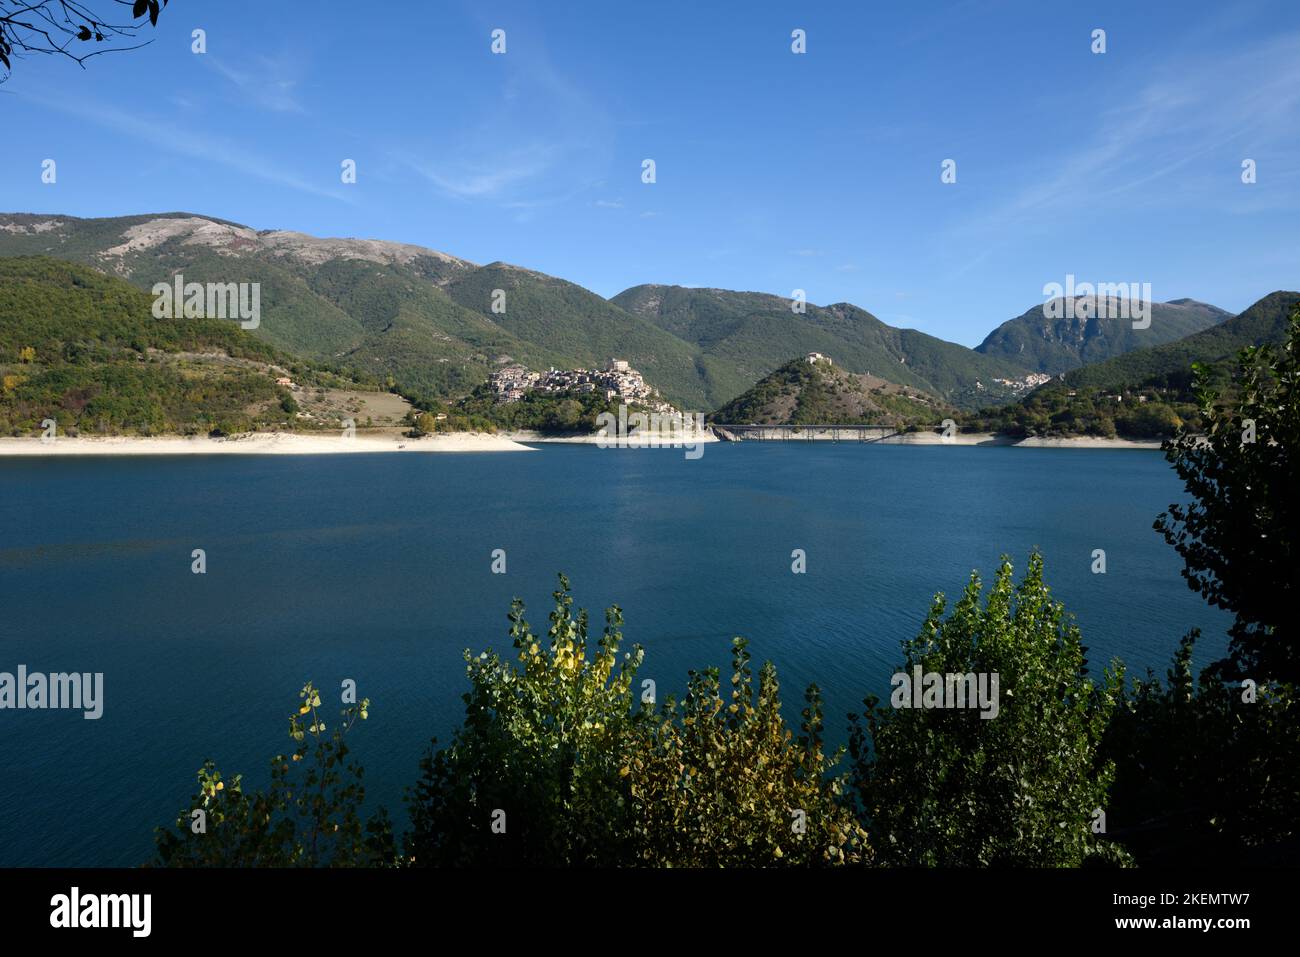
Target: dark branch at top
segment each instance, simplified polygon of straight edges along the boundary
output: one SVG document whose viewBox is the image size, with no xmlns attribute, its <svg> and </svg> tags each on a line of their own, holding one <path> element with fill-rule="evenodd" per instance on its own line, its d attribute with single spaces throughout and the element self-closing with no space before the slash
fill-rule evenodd
<svg viewBox="0 0 1300 957">
<path fill-rule="evenodd" d="M 99 0 L 95 3 L 76 0 L 0 0 L 0 83 L 10 75 L 15 60 L 31 54 L 45 54 L 65 57 L 83 66 L 86 60 L 102 53 L 136 49 L 152 41 L 136 42 L 139 31 L 147 25 L 155 26 L 161 9 L 167 5 L 168 0 Z M 126 14 L 122 7 L 130 9 L 131 22 L 113 22 Z"/>
</svg>

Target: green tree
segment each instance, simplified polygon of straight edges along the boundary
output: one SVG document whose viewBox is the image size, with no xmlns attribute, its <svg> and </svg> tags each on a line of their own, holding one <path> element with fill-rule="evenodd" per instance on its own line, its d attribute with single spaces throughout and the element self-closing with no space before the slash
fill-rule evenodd
<svg viewBox="0 0 1300 957">
<path fill-rule="evenodd" d="M 620 773 L 644 713 L 633 709 L 632 683 L 643 654 L 637 646 L 619 662 L 622 616 L 617 606 L 607 610 L 605 630 L 589 657 L 587 612 L 573 616 L 568 580 L 561 574 L 546 637 L 537 636 L 524 618 L 524 605 L 516 598 L 509 615 L 513 662 L 486 651 L 476 657 L 465 651 L 471 690 L 465 695 L 466 719 L 448 747 L 427 754 L 421 764 L 422 777 L 408 797 L 413 828 L 406 841 L 407 858 L 417 866 L 508 865 L 536 866 L 615 865 L 632 858 L 629 786 Z"/>
<path fill-rule="evenodd" d="M 1115 426 L 1118 432 L 1131 438 L 1154 438 L 1172 435 L 1183 426 L 1183 422 L 1171 407 L 1161 402 L 1148 401 L 1137 405 L 1115 417 Z"/>
<path fill-rule="evenodd" d="M 1184 559 L 1183 577 L 1212 605 L 1232 612 L 1230 659 L 1225 668 L 1240 676 L 1300 682 L 1300 647 L 1297 643 L 1295 608 L 1300 582 L 1300 563 L 1295 552 L 1294 531 L 1300 521 L 1296 511 L 1295 490 L 1300 487 L 1300 370 L 1300 310 L 1291 314 L 1287 339 L 1280 350 L 1268 345 L 1242 350 L 1231 388 L 1215 387 L 1208 382 L 1209 370 L 1198 364 L 1194 371 L 1203 435 L 1183 429 L 1163 447 L 1192 501 L 1172 504 L 1153 524 Z"/>
<path fill-rule="evenodd" d="M 363 824 L 360 811 L 365 795 L 360 764 L 346 761 L 350 752 L 346 739 L 357 720 L 366 720 L 370 706 L 369 698 L 345 708 L 332 731 L 326 727 L 319 690 L 309 683 L 298 693 L 301 703 L 289 718 L 289 736 L 297 745 L 291 755 L 278 754 L 271 761 L 271 785 L 266 791 L 244 792 L 241 774 L 227 781 L 211 760 L 205 760 L 197 774 L 198 788 L 171 828 L 156 828 L 157 865 L 172 867 L 199 866 L 257 866 L 262 867 L 369 866 L 394 863 L 395 853 L 391 824 L 382 809 Z"/>
<path fill-rule="evenodd" d="M 842 755 L 824 755 L 821 697 L 815 685 L 807 690 L 801 736 L 795 741 L 782 716 L 776 671 L 769 661 L 762 667 L 756 690 L 745 639 L 734 640 L 730 700 L 723 700 L 717 667 L 693 674 L 681 710 L 669 699 L 659 719 L 635 749 L 623 771 L 631 781 L 640 864 L 695 867 L 799 865 L 831 865 L 870 860 L 866 834 L 855 818 L 842 779 L 826 777 Z"/>
<path fill-rule="evenodd" d="M 414 418 L 414 431 L 420 434 L 429 434 L 435 432 L 439 426 L 435 415 L 429 412 L 422 412 Z"/>
<path fill-rule="evenodd" d="M 682 708 L 669 700 L 658 715 L 634 702 L 633 685 L 643 652 L 636 646 L 619 661 L 622 618 L 618 607 L 607 610 L 605 632 L 589 657 L 587 613 L 573 617 L 567 579 L 561 576 L 546 638 L 534 634 L 517 599 L 510 614 L 513 661 L 486 651 L 475 658 L 466 652 L 471 689 L 465 696 L 465 720 L 448 747 L 426 754 L 421 779 L 409 798 L 413 828 L 406 842 L 406 859 L 419 866 L 511 865 L 696 866 L 846 863 L 867 858 L 866 839 L 842 793 L 843 783 L 824 777 L 835 761 L 822 754 L 820 697 L 810 688 L 802 735 L 796 742 L 782 719 L 775 669 L 763 667 L 755 697 L 744 640 L 736 641 L 730 703 L 722 701 L 717 668 L 693 675 Z"/>
<path fill-rule="evenodd" d="M 1135 681 L 1115 711 L 1102 751 L 1117 764 L 1109 827 L 1142 864 L 1170 865 L 1243 864 L 1291 865 L 1300 814 L 1300 699 L 1292 686 L 1277 682 L 1258 684 L 1223 680 L 1214 666 L 1203 670 L 1198 684 L 1192 668 L 1193 647 L 1199 634 L 1195 629 L 1183 638 L 1163 685 L 1154 675 Z"/>
<path fill-rule="evenodd" d="M 900 866 L 1076 866 L 1096 856 L 1118 859 L 1119 855 L 1092 832 L 1096 812 L 1104 810 L 1114 767 L 1099 759 L 1096 752 L 1123 681 L 1120 667 L 1108 669 L 1100 686 L 1089 680 L 1080 634 L 1043 582 L 1043 558 L 1034 552 L 1022 583 L 1015 587 L 1011 563 L 1004 558 L 984 604 L 981 581 L 975 573 L 948 618 L 943 594 L 938 594 L 918 637 L 905 643 L 903 675 L 910 678 L 916 665 L 925 673 L 999 675 L 997 716 L 986 718 L 975 708 L 898 708 L 881 706 L 875 696 L 866 698 L 866 727 L 852 716 L 850 747 L 860 805 L 872 843 L 883 863 Z"/>
</svg>

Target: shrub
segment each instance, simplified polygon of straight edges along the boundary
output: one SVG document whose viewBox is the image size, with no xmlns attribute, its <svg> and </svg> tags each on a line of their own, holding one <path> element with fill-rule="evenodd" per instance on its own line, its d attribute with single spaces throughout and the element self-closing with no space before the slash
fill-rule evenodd
<svg viewBox="0 0 1300 957">
<path fill-rule="evenodd" d="M 850 748 L 861 811 L 873 844 L 883 863 L 906 866 L 1076 866 L 1097 855 L 1118 860 L 1113 845 L 1103 845 L 1093 832 L 1094 814 L 1104 808 L 1114 766 L 1098 759 L 1097 750 L 1122 682 L 1122 670 L 1108 670 L 1100 687 L 1089 681 L 1080 634 L 1044 584 L 1042 556 L 1034 553 L 1021 585 L 1014 587 L 1010 562 L 1004 559 L 983 606 L 981 581 L 975 573 L 948 618 L 943 594 L 937 595 L 919 636 L 905 644 L 904 678 L 919 664 L 923 673 L 999 675 L 997 716 L 985 719 L 975 708 L 882 708 L 874 696 L 866 698 L 866 727 L 852 715 Z"/>
<path fill-rule="evenodd" d="M 476 657 L 465 651 L 471 690 L 465 695 L 466 719 L 447 748 L 429 752 L 421 763 L 422 777 L 408 798 L 413 827 L 406 844 L 408 860 L 420 866 L 475 865 L 615 865 L 631 858 L 629 786 L 620 773 L 644 713 L 633 710 L 631 685 L 643 654 L 637 646 L 619 662 L 622 616 L 617 606 L 606 611 L 606 626 L 592 656 L 588 657 L 588 616 L 584 610 L 573 618 L 568 580 L 561 574 L 546 638 L 535 635 L 524 617 L 523 603 L 516 598 L 509 616 L 514 661 L 486 652 Z"/>
<path fill-rule="evenodd" d="M 833 762 L 822 755 L 820 702 L 815 688 L 810 689 L 803 736 L 794 744 L 781 716 L 775 670 L 765 665 L 754 699 L 744 641 L 736 641 L 731 705 L 724 708 L 716 669 L 692 675 L 682 709 L 669 700 L 658 715 L 635 704 L 632 687 L 643 653 L 638 646 L 618 660 L 622 620 L 618 607 L 607 610 L 605 632 L 589 658 L 587 613 L 573 617 L 567 579 L 561 576 L 545 640 L 532 633 L 517 599 L 510 614 L 513 661 L 486 651 L 475 658 L 466 652 L 471 689 L 465 696 L 466 718 L 449 746 L 425 755 L 421 780 L 409 797 L 413 827 L 406 844 L 407 860 L 417 865 L 656 866 L 834 863 L 864 859 L 866 839 L 841 795 L 843 784 L 823 778 Z"/>
<path fill-rule="evenodd" d="M 1189 586 L 1214 606 L 1224 608 L 1236 617 L 1230 630 L 1232 663 L 1238 675 L 1300 683 L 1300 638 L 1294 625 L 1300 562 L 1295 554 L 1294 530 L 1298 525 L 1294 491 L 1300 483 L 1300 307 L 1291 315 L 1286 343 L 1280 350 L 1266 345 L 1241 352 L 1231 391 L 1214 384 L 1212 369 L 1195 366 L 1195 385 L 1205 435 L 1183 431 L 1164 445 L 1165 453 L 1194 501 L 1173 504 L 1155 520 L 1155 527 L 1185 560 L 1183 575 Z"/>
<path fill-rule="evenodd" d="M 1131 849 L 1140 862 L 1165 865 L 1218 863 L 1290 865 L 1300 817 L 1300 700 L 1293 686 L 1275 682 L 1251 686 L 1224 681 L 1216 665 L 1202 671 L 1199 682 L 1193 677 L 1192 654 L 1199 632 L 1194 630 L 1182 639 L 1164 684 L 1152 675 L 1132 683 L 1115 712 L 1102 749 L 1118 765 L 1113 794 L 1112 833 Z"/>
<path fill-rule="evenodd" d="M 364 800 L 363 769 L 355 762 L 349 764 L 346 737 L 357 721 L 368 718 L 369 700 L 344 708 L 341 721 L 329 735 L 320 708 L 320 692 L 309 682 L 298 695 L 302 703 L 290 717 L 289 735 L 298 745 L 290 756 L 278 755 L 271 761 L 271 783 L 267 792 L 243 792 L 241 774 L 226 782 L 212 760 L 205 760 L 197 774 L 198 790 L 178 815 L 173 829 L 156 828 L 157 865 L 170 867 L 199 866 L 258 866 L 262 867 L 369 866 L 394 862 L 395 852 L 391 824 L 382 809 L 363 825 L 360 810 Z"/>
<path fill-rule="evenodd" d="M 870 859 L 866 837 L 844 795 L 844 781 L 825 777 L 841 756 L 825 757 L 822 747 L 822 707 L 817 686 L 808 688 L 800 738 L 795 742 L 782 717 L 776 670 L 769 662 L 761 668 L 756 696 L 745 640 L 734 640 L 730 701 L 724 702 L 716 667 L 692 675 L 681 709 L 668 700 L 656 725 L 641 741 L 623 771 L 631 779 L 640 863 L 661 866 L 750 866 L 839 864 Z"/>
</svg>

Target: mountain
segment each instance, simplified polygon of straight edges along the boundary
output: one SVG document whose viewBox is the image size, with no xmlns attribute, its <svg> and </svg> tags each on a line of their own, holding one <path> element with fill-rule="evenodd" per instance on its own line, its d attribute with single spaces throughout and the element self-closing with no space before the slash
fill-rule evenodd
<svg viewBox="0 0 1300 957">
<path fill-rule="evenodd" d="M 1048 305 L 1038 305 L 997 327 L 975 350 L 981 354 L 1004 359 L 1029 371 L 1053 375 L 1141 348 L 1156 346 L 1197 333 L 1229 318 L 1231 314 L 1214 306 L 1188 299 L 1151 304 L 1150 327 L 1134 330 L 1131 318 L 1096 318 L 1097 297 L 1082 297 L 1075 300 L 1077 313 L 1088 318 L 1047 318 Z M 1119 300 L 1109 299 L 1108 317 L 1118 315 Z M 1064 300 L 1056 300 L 1056 315 L 1067 316 Z"/>
<path fill-rule="evenodd" d="M 259 283 L 263 318 L 254 335 L 278 348 L 326 367 L 394 386 L 423 406 L 468 394 L 498 366 L 518 362 L 535 369 L 598 366 L 615 357 L 626 359 L 671 402 L 687 410 L 710 410 L 739 395 L 793 356 L 822 351 L 848 370 L 927 392 L 966 409 L 1022 394 L 1029 386 L 1024 368 L 999 356 L 988 356 L 913 330 L 892 328 L 853 304 L 808 305 L 804 314 L 793 313 L 787 300 L 766 294 L 641 285 L 608 300 L 563 279 L 500 262 L 483 265 L 420 246 L 377 240 L 321 238 L 287 230 L 256 230 L 224 219 L 177 212 L 101 219 L 31 214 L 0 214 L 0 256 L 47 255 L 91 266 L 146 290 L 179 274 L 188 282 Z"/>
<path fill-rule="evenodd" d="M 83 263 L 114 274 L 146 289 L 179 273 L 189 282 L 260 282 L 264 319 L 255 334 L 282 348 L 314 360 L 393 382 L 423 402 L 466 394 L 500 364 L 517 361 L 538 369 L 602 365 L 614 356 L 627 359 L 670 400 L 687 408 L 710 408 L 718 401 L 697 367 L 697 348 L 570 282 L 499 262 L 484 266 L 424 247 L 375 240 L 324 239 L 282 230 L 257 231 L 237 223 L 185 212 L 103 219 L 17 214 L 0 215 L 0 256 L 43 254 Z M 493 312 L 495 290 L 504 292 L 504 311 Z"/>
<path fill-rule="evenodd" d="M 1182 339 L 1149 348 L 1139 349 L 1067 372 L 1017 402 L 967 416 L 963 427 L 1019 434 L 1060 434 L 1121 435 L 1146 438 L 1167 434 L 1198 413 L 1192 388 L 1192 364 L 1203 363 L 1222 382 L 1240 349 L 1266 344 L 1280 344 L 1285 340 L 1289 316 L 1300 306 L 1300 292 L 1275 291 L 1230 319 Z"/>
<path fill-rule="evenodd" d="M 612 357 L 624 358 L 665 395 L 690 409 L 711 408 L 718 398 L 697 369 L 697 349 L 687 342 L 574 283 L 531 270 L 498 262 L 456 276 L 446 286 L 447 295 L 464 309 L 476 311 L 517 338 L 564 357 L 564 367 L 601 368 Z M 500 312 L 492 313 L 493 295 L 498 290 L 505 295 Z"/>
<path fill-rule="evenodd" d="M 701 352 L 700 365 L 715 394 L 731 396 L 745 391 L 751 383 L 786 363 L 788 356 L 816 352 L 828 354 L 847 371 L 867 374 L 934 395 L 955 405 L 968 407 L 1024 393 L 1025 369 L 1001 358 L 984 355 L 914 330 L 893 328 L 857 306 L 845 303 L 822 307 L 807 303 L 803 314 L 793 312 L 790 300 L 762 293 L 643 284 L 621 292 L 611 302 L 696 346 Z"/>
<path fill-rule="evenodd" d="M 158 319 L 152 314 L 153 297 L 124 281 L 74 263 L 48 257 L 0 258 L 0 434 L 28 434 L 40 430 L 43 420 L 55 419 L 60 434 L 190 433 L 215 429 L 230 432 L 262 427 L 336 427 L 354 404 L 356 385 L 290 356 L 229 321 L 217 319 Z M 287 379 L 314 389 L 295 390 L 279 381 Z"/>
<path fill-rule="evenodd" d="M 0 216 L 0 256 L 42 254 L 80 262 L 121 277 L 144 290 L 179 273 L 189 282 L 260 282 L 263 319 L 255 334 L 280 348 L 314 360 L 400 383 L 410 392 L 438 396 L 458 394 L 483 380 L 496 358 L 504 355 L 541 366 L 564 359 L 520 340 L 477 313 L 457 305 L 441 287 L 455 275 L 478 268 L 475 264 L 418 246 L 370 240 L 322 239 L 284 230 L 255 231 L 241 224 L 183 213 L 97 219 L 16 214 Z"/>
<path fill-rule="evenodd" d="M 1146 384 L 1157 384 L 1169 387 L 1185 387 L 1190 385 L 1190 370 L 1193 362 L 1212 364 L 1232 359 L 1243 348 L 1269 343 L 1278 344 L 1284 341 L 1288 317 L 1300 300 L 1300 292 L 1277 291 L 1261 299 L 1239 314 L 1219 324 L 1179 340 L 1125 354 L 1066 373 L 1064 381 L 1067 386 L 1106 389 L 1114 389 Z"/>
<path fill-rule="evenodd" d="M 930 395 L 871 375 L 851 373 L 833 364 L 832 358 L 814 355 L 789 361 L 761 380 L 753 387 L 713 413 L 709 420 L 724 424 L 837 424 L 875 424 L 899 427 L 934 424 L 952 409 Z"/>
</svg>

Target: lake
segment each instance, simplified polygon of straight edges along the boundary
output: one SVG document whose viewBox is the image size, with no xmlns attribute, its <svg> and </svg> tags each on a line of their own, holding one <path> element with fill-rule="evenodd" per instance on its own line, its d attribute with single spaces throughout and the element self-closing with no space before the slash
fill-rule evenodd
<svg viewBox="0 0 1300 957">
<path fill-rule="evenodd" d="M 886 697 L 902 641 L 915 635 L 936 590 L 955 597 L 976 567 L 990 579 L 1003 552 L 1022 570 L 1030 548 L 1041 548 L 1053 593 L 1078 618 L 1094 672 L 1113 656 L 1162 675 L 1184 631 L 1203 627 L 1198 666 L 1223 653 L 1228 616 L 1207 607 L 1180 577 L 1181 560 L 1150 525 L 1182 488 L 1157 452 L 867 445 L 822 443 L 715 444 L 693 461 L 680 450 L 550 446 L 528 453 L 0 459 L 0 670 L 104 672 L 104 714 L 92 722 L 76 711 L 0 710 L 0 865 L 139 865 L 151 856 L 153 826 L 173 821 L 194 788 L 194 772 L 206 756 L 253 787 L 266 783 L 269 757 L 289 747 L 286 719 L 307 679 L 329 690 L 351 677 L 373 708 L 352 741 L 370 792 L 405 827 L 402 796 L 432 735 L 444 741 L 461 717 L 465 648 L 510 650 L 506 617 L 513 595 L 527 600 L 529 621 L 544 635 L 557 570 L 571 577 L 576 605 L 590 609 L 596 635 L 607 604 L 623 606 L 625 642 L 647 648 L 640 677 L 655 679 L 660 697 L 681 694 L 689 668 L 728 664 L 731 636 L 748 636 L 756 663 L 769 658 L 778 665 L 788 717 L 797 726 L 803 686 L 815 680 L 825 693 L 828 738 L 843 743 L 845 718 L 869 691 Z M 205 550 L 207 574 L 191 573 L 191 552 Z M 493 550 L 506 550 L 506 574 L 492 574 Z M 791 573 L 793 549 L 806 552 L 806 574 Z M 1107 574 L 1090 572 L 1097 548 L 1106 550 Z"/>
</svg>

